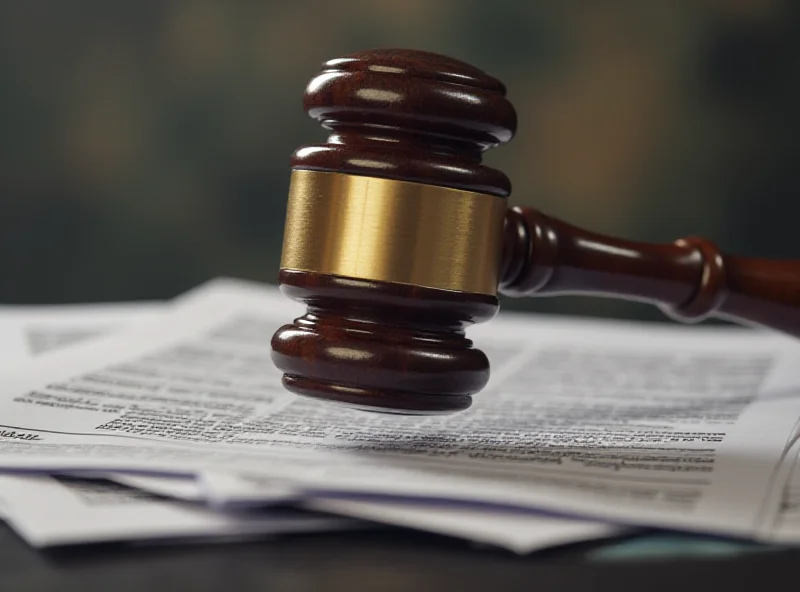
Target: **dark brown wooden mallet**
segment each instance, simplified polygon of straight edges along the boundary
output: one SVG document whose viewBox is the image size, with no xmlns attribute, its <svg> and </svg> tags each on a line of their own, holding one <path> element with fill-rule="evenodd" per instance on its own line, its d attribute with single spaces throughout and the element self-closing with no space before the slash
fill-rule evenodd
<svg viewBox="0 0 800 592">
<path fill-rule="evenodd" d="M 377 411 L 428 414 L 465 410 L 489 379 L 489 361 L 464 334 L 470 324 L 489 321 L 498 311 L 498 293 L 513 297 L 570 294 L 597 295 L 654 303 L 675 321 L 696 322 L 712 316 L 744 324 L 761 325 L 800 337 L 800 262 L 724 256 L 711 241 L 696 237 L 660 245 L 621 240 L 584 231 L 525 207 L 509 208 L 510 181 L 503 173 L 480 163 L 483 152 L 510 140 L 516 131 L 516 114 L 502 83 L 472 66 L 441 55 L 411 50 L 372 50 L 330 60 L 308 86 L 303 103 L 308 114 L 331 132 L 326 143 L 298 148 L 291 161 L 292 174 L 279 282 L 284 294 L 307 305 L 308 313 L 278 330 L 272 339 L 273 361 L 284 374 L 283 383 L 291 392 Z"/>
</svg>

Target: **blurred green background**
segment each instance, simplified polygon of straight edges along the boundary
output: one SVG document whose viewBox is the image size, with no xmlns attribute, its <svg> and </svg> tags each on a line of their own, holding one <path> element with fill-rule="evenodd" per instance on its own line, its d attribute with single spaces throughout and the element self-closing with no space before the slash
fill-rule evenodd
<svg viewBox="0 0 800 592">
<path fill-rule="evenodd" d="M 28 0 L 0 2 L 0 302 L 41 303 L 167 298 L 220 274 L 274 283 L 278 267 L 291 153 L 297 146 L 322 140 L 325 134 L 302 110 L 303 89 L 325 59 L 371 47 L 404 47 L 435 51 L 471 62 L 504 81 L 521 120 L 515 141 L 487 155 L 486 162 L 507 172 L 515 185 L 511 203 L 532 205 L 578 225 L 634 239 L 666 242 L 691 233 L 713 238 L 724 250 L 744 255 L 793 258 L 800 256 L 797 154 L 800 114 L 800 49 L 797 2 L 774 0 L 659 0 L 538 2 L 517 0 L 278 1 Z M 644 305 L 575 297 L 503 302 L 509 308 L 576 314 L 661 319 L 660 313 Z"/>
</svg>

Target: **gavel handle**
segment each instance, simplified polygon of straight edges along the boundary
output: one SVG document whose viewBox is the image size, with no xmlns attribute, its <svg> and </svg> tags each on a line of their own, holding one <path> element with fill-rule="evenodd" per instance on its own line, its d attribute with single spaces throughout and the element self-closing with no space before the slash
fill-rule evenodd
<svg viewBox="0 0 800 592">
<path fill-rule="evenodd" d="M 515 206 L 506 214 L 503 255 L 499 288 L 501 294 L 514 297 L 578 294 L 603 296 L 646 302 L 659 306 L 669 317 L 682 322 L 697 322 L 711 316 L 745 325 L 757 325 L 800 337 L 800 262 L 737 257 L 722 254 L 713 242 L 692 236 L 669 244 L 652 244 L 621 240 L 586 231 L 549 217 L 531 208 Z"/>
</svg>

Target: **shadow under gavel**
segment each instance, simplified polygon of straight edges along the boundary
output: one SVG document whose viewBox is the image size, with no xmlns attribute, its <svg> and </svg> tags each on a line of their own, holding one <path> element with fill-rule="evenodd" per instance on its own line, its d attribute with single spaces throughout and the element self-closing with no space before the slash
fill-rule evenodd
<svg viewBox="0 0 800 592">
<path fill-rule="evenodd" d="M 411 50 L 370 50 L 331 60 L 308 85 L 303 103 L 308 114 L 331 132 L 326 143 L 301 147 L 294 153 L 279 282 L 284 294 L 307 305 L 307 314 L 280 328 L 272 338 L 272 360 L 283 373 L 283 385 L 292 392 L 374 411 L 423 414 L 450 413 L 465 409 L 489 379 L 489 360 L 465 335 L 469 325 L 488 321 L 498 312 L 498 294 L 514 297 L 575 294 L 604 296 L 653 303 L 678 322 L 697 322 L 712 316 L 742 324 L 759 325 L 800 337 L 800 262 L 726 256 L 709 240 L 691 237 L 668 244 L 650 244 L 607 237 L 571 226 L 527 207 L 509 207 L 510 180 L 500 171 L 481 164 L 482 153 L 511 139 L 516 131 L 516 113 L 501 82 L 472 66 L 441 55 Z"/>
</svg>

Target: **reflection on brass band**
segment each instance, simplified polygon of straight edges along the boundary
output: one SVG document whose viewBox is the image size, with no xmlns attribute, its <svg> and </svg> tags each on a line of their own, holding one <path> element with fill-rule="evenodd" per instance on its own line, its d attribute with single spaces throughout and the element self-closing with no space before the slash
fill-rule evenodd
<svg viewBox="0 0 800 592">
<path fill-rule="evenodd" d="M 281 265 L 283 269 L 301 270 L 355 278 L 391 282 L 490 295 L 496 295 L 502 246 L 502 231 L 508 201 L 499 197 L 430 185 L 362 176 L 303 170 L 292 171 Z"/>
</svg>

